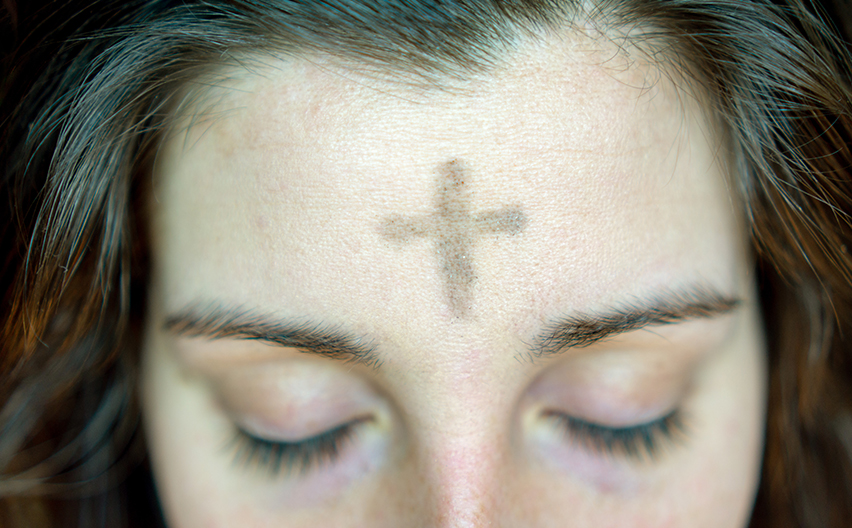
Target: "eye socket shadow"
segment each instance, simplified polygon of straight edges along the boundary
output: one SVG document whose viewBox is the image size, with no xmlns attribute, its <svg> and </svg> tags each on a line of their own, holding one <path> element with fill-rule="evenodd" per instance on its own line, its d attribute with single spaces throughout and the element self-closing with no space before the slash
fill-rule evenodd
<svg viewBox="0 0 852 528">
<path fill-rule="evenodd" d="M 476 280 L 472 252 L 473 244 L 484 234 L 504 234 L 515 235 L 523 231 L 529 221 L 524 212 L 516 207 L 506 207 L 474 214 L 470 212 L 472 194 L 465 165 L 457 160 L 451 160 L 437 169 L 435 208 L 433 213 L 421 216 L 392 215 L 384 220 L 380 227 L 380 233 L 386 238 L 402 243 L 411 242 L 414 238 L 425 237 L 434 239 L 439 271 L 443 280 L 447 301 L 453 313 L 459 317 L 467 317 L 472 303 L 473 286 Z"/>
</svg>

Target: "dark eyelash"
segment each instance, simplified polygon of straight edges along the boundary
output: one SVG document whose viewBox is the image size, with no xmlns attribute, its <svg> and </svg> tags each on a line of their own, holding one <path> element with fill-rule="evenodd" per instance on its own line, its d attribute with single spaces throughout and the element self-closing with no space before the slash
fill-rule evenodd
<svg viewBox="0 0 852 528">
<path fill-rule="evenodd" d="M 269 472 L 273 477 L 282 474 L 289 475 L 294 473 L 305 474 L 312 470 L 335 461 L 345 443 L 351 440 L 357 429 L 366 420 L 355 420 L 308 438 L 295 442 L 282 442 L 259 438 L 239 429 L 234 439 L 230 444 L 230 448 L 234 450 L 234 463 L 246 467 L 255 467 Z"/>
<path fill-rule="evenodd" d="M 656 459 L 662 450 L 684 440 L 686 432 L 681 412 L 676 410 L 665 416 L 654 421 L 627 427 L 609 427 L 580 419 L 555 411 L 546 411 L 545 416 L 557 422 L 571 441 L 596 452 L 608 455 L 620 455 L 635 459 Z"/>
</svg>

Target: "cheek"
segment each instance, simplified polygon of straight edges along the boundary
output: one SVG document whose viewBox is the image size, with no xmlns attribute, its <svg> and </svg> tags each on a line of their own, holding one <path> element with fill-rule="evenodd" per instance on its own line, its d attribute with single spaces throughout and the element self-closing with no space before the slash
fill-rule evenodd
<svg viewBox="0 0 852 528">
<path fill-rule="evenodd" d="M 727 516 L 728 522 L 735 526 L 733 519 L 747 519 L 758 487 L 764 442 L 767 372 L 765 346 L 756 314 L 752 314 L 753 322 L 747 326 L 745 340 L 748 346 L 732 351 L 718 363 L 707 369 L 705 383 L 714 389 L 698 404 L 704 407 L 708 422 L 705 428 L 707 457 L 701 461 L 689 479 L 684 482 L 684 493 L 689 493 L 697 503 L 704 502 L 705 509 Z M 719 510 L 719 504 L 728 506 Z"/>
<path fill-rule="evenodd" d="M 186 528 L 198 526 L 217 527 L 229 526 L 228 522 L 236 513 L 230 507 L 232 500 L 224 486 L 227 481 L 217 469 L 218 465 L 210 463 L 207 453 L 219 453 L 225 449 L 224 436 L 215 434 L 227 424 L 211 423 L 210 418 L 215 416 L 214 409 L 201 395 L 202 391 L 189 380 L 184 379 L 157 342 L 146 345 L 143 369 L 143 407 L 148 445 L 159 496 L 169 527 Z"/>
<path fill-rule="evenodd" d="M 563 450 L 561 457 L 530 465 L 530 458 L 517 457 L 501 471 L 501 500 L 494 503 L 497 510 L 483 513 L 498 525 L 509 527 L 566 526 L 566 518 L 575 528 L 635 527 L 741 528 L 746 525 L 758 479 L 764 426 L 765 372 L 763 344 L 754 323 L 746 324 L 736 346 L 703 365 L 696 384 L 696 396 L 688 406 L 693 418 L 686 443 L 663 454 L 659 467 L 640 474 L 576 451 Z M 382 486 L 357 487 L 358 498 L 369 507 L 369 513 L 357 512 L 357 507 L 335 503 L 333 508 L 308 507 L 303 516 L 281 506 L 288 502 L 305 506 L 328 497 L 325 493 L 342 485 L 334 475 L 317 476 L 289 489 L 263 484 L 248 490 L 229 463 L 226 451 L 231 425 L 222 416 L 200 382 L 184 377 L 154 334 L 147 343 L 142 375 L 146 428 L 157 485 L 170 528 L 300 526 L 417 526 L 430 516 L 428 497 L 437 492 L 418 476 L 417 468 L 399 466 L 384 474 Z"/>
<path fill-rule="evenodd" d="M 694 417 L 689 435 L 690 448 L 688 460 L 674 469 L 660 487 L 662 499 L 661 504 L 670 504 L 682 523 L 675 526 L 726 527 L 742 527 L 747 525 L 759 482 L 765 422 L 766 377 L 765 350 L 757 315 L 753 312 L 748 314 L 750 320 L 744 325 L 736 346 L 705 366 L 697 383 L 703 388 L 694 402 Z M 683 523 L 691 516 L 701 519 L 700 523 Z"/>
<path fill-rule="evenodd" d="M 352 488 L 371 498 L 389 495 L 385 493 L 363 493 L 372 486 L 351 486 L 365 475 L 376 471 L 376 461 L 387 449 L 388 437 L 369 431 L 359 435 L 357 456 L 341 456 L 333 471 L 313 471 L 296 480 L 278 479 L 257 468 L 237 463 L 234 424 L 227 419 L 212 394 L 209 386 L 197 378 L 186 376 L 155 332 L 145 347 L 142 374 L 143 408 L 148 446 L 159 496 L 169 528 L 229 528 L 238 526 L 246 528 L 340 526 L 353 522 L 358 526 L 359 507 L 351 505 Z"/>
<path fill-rule="evenodd" d="M 615 458 L 602 458 L 575 448 L 555 443 L 546 447 L 523 472 L 509 495 L 524 496 L 526 500 L 514 504 L 514 517 L 521 519 L 539 518 L 542 526 L 564 526 L 564 519 L 572 519 L 571 527 L 639 527 L 742 528 L 747 526 L 759 480 L 765 418 L 766 369 L 764 346 L 756 316 L 752 315 L 736 339 L 737 345 L 703 363 L 695 381 L 695 391 L 685 404 L 685 437 L 682 443 L 664 451 L 656 461 L 644 464 L 628 463 Z"/>
</svg>

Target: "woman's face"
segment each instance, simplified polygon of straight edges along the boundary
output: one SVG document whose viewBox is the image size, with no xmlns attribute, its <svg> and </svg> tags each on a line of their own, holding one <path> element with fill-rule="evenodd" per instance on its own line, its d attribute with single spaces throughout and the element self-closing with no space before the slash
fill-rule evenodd
<svg viewBox="0 0 852 528">
<path fill-rule="evenodd" d="M 765 383 L 763 338 L 744 228 L 723 167 L 726 154 L 690 94 L 677 90 L 657 68 L 607 45 L 576 37 L 520 50 L 506 67 L 449 90 L 393 83 L 317 60 L 273 61 L 205 93 L 205 105 L 166 142 L 158 160 L 152 197 L 153 269 L 143 377 L 147 429 L 157 485 L 170 527 L 181 527 L 744 527 L 748 518 L 760 468 Z"/>
</svg>

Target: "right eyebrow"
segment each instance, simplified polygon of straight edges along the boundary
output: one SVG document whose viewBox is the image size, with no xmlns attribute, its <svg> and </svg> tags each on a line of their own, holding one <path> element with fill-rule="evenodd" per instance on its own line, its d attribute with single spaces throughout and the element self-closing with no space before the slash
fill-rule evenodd
<svg viewBox="0 0 852 528">
<path fill-rule="evenodd" d="M 375 349 L 368 341 L 366 337 L 348 333 L 339 329 L 308 322 L 299 323 L 282 319 L 271 314 L 267 314 L 240 306 L 209 305 L 202 308 L 198 305 L 194 305 L 166 317 L 164 324 L 165 330 L 180 336 L 214 339 L 231 339 L 259 341 L 275 346 L 293 348 L 301 352 L 343 362 L 360 364 L 378 370 L 382 362 Z"/>
</svg>

